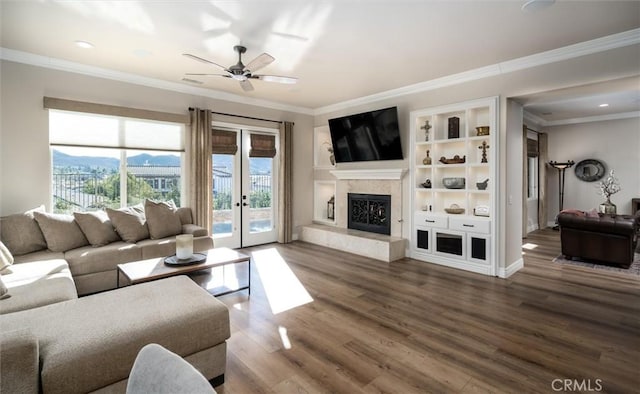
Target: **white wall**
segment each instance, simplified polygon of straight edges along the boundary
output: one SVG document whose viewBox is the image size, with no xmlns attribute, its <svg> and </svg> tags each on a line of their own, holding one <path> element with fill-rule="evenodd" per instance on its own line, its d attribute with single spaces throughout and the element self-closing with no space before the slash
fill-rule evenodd
<svg viewBox="0 0 640 394">
<path fill-rule="evenodd" d="M 633 118 L 594 122 L 551 127 L 547 127 L 543 130 L 548 133 L 549 151 L 549 159 L 559 161 L 573 160 L 577 163 L 585 159 L 596 159 L 604 162 L 607 170 L 613 169 L 621 184 L 622 190 L 612 196 L 611 200 L 616 205 L 618 214 L 631 214 L 631 199 L 640 197 L 640 117 Z M 565 172 L 565 186 L 564 209 L 592 210 L 605 200 L 598 193 L 597 182 L 584 182 L 575 175 L 575 166 Z M 547 171 L 548 177 L 548 197 L 549 219 L 553 220 L 557 214 L 559 205 L 558 188 L 558 171 L 551 168 Z"/>
<path fill-rule="evenodd" d="M 187 113 L 189 107 L 207 108 L 215 111 L 278 120 L 294 121 L 293 184 L 294 206 L 293 211 L 294 227 L 310 223 L 312 219 L 312 189 L 310 180 L 313 176 L 312 163 L 313 122 L 312 116 L 229 102 L 158 89 L 10 62 L 2 61 L 0 80 L 1 92 L 0 115 L 0 216 L 15 213 L 43 204 L 50 208 L 51 159 L 48 139 L 48 111 L 43 109 L 43 97 L 47 96 L 174 113 Z M 250 125 L 250 121 L 237 118 L 223 117 L 224 121 Z M 274 123 L 268 123 L 267 126 L 273 127 Z"/>
<path fill-rule="evenodd" d="M 520 111 L 511 112 L 512 116 L 519 116 L 519 119 L 507 119 L 507 98 L 522 96 L 538 92 L 588 84 L 606 79 L 622 78 L 638 74 L 629 74 L 626 65 L 637 64 L 637 47 L 627 47 L 501 75 L 423 92 L 382 99 L 374 103 L 346 105 L 339 110 L 319 114 L 315 117 L 314 126 L 326 126 L 331 118 L 397 105 L 405 160 L 388 162 L 347 163 L 338 165 L 339 169 L 360 168 L 408 168 L 409 116 L 410 111 L 428 108 L 491 96 L 500 96 L 500 122 L 499 155 L 501 166 L 499 170 L 500 184 L 498 200 L 501 218 L 498 230 L 501 237 L 498 254 L 499 266 L 505 268 L 521 261 L 522 207 L 521 201 L 522 187 L 522 115 L 514 115 Z M 404 209 L 403 214 L 403 237 L 409 238 L 410 209 Z M 334 179 L 327 171 L 315 170 L 315 179 Z M 404 193 L 403 206 L 410 207 L 410 193 Z M 403 184 L 404 190 L 410 190 L 409 179 L 405 176 Z M 513 204 L 507 207 L 507 196 L 512 196 Z M 509 233 L 518 235 L 506 238 Z"/>
</svg>

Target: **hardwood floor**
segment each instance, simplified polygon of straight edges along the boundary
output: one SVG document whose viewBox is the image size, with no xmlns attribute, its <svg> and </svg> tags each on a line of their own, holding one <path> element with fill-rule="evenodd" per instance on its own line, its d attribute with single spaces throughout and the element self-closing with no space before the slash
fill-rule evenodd
<svg viewBox="0 0 640 394">
<path fill-rule="evenodd" d="M 284 245 L 273 244 L 243 250 L 253 254 L 251 297 L 244 292 L 219 297 L 230 309 L 232 334 L 228 344 L 226 383 L 216 389 L 220 393 L 476 393 L 547 393 L 563 389 L 566 378 L 573 391 L 638 392 L 640 385 L 640 278 L 551 263 L 560 250 L 557 231 L 545 230 L 532 233 L 525 242 L 537 247 L 524 250 L 525 267 L 508 279 L 493 278 L 408 259 L 389 264 L 301 242 Z M 275 314 L 270 309 L 308 301 L 306 290 L 312 301 Z"/>
</svg>

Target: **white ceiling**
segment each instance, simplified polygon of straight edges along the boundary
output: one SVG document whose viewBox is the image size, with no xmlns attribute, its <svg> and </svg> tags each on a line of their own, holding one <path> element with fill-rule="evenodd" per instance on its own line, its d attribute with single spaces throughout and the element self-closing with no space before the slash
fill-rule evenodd
<svg viewBox="0 0 640 394">
<path fill-rule="evenodd" d="M 185 51 L 229 67 L 238 60 L 232 46 L 241 44 L 249 48 L 243 60 L 245 64 L 264 51 L 277 59 L 258 73 L 293 76 L 300 79 L 297 85 L 284 85 L 254 80 L 255 92 L 244 93 L 234 80 L 223 78 L 205 78 L 199 87 L 241 96 L 312 109 L 323 107 L 558 48 L 640 28 L 640 1 L 558 1 L 550 7 L 536 12 L 525 12 L 520 9 L 524 1 L 457 1 L 379 0 L 370 2 L 351 0 L 316 1 L 133 1 L 102 1 L 0 0 L 1 24 L 1 47 L 12 50 L 169 82 L 192 85 L 182 81 L 185 72 L 202 73 L 219 71 L 215 68 L 181 56 Z M 527 108 L 534 113 L 559 112 L 546 107 L 541 97 L 535 97 L 538 101 Z M 625 87 L 622 100 L 636 100 L 635 109 L 640 106 L 635 95 Z M 94 49 L 82 49 L 73 44 L 78 40 L 92 42 Z M 597 100 L 618 100 L 601 93 Z M 577 116 L 577 110 L 562 107 L 562 111 L 574 111 L 571 116 Z"/>
</svg>

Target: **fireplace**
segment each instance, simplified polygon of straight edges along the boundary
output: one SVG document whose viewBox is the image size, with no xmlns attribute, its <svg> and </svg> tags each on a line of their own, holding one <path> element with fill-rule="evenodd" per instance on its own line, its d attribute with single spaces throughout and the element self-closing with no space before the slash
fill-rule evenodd
<svg viewBox="0 0 640 394">
<path fill-rule="evenodd" d="M 391 234 L 391 195 L 386 195 L 368 194 L 348 193 L 348 228 L 389 235 Z"/>
</svg>

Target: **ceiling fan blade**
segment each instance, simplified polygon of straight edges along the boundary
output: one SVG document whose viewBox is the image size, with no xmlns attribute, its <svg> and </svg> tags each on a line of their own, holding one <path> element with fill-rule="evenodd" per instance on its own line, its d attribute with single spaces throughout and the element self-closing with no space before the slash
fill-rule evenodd
<svg viewBox="0 0 640 394">
<path fill-rule="evenodd" d="M 213 65 L 220 68 L 224 70 L 226 70 L 226 68 L 216 63 L 197 56 L 191 54 L 185 53 L 183 53 L 183 56 L 187 57 L 193 60 L 194 60 L 207 64 Z"/>
<path fill-rule="evenodd" d="M 245 92 L 253 91 L 255 89 L 249 80 L 245 80 L 243 81 L 239 81 L 240 85 Z"/>
<path fill-rule="evenodd" d="M 203 73 L 185 73 L 185 75 L 194 76 L 219 76 L 224 77 L 231 78 L 231 76 L 227 74 L 221 74 Z"/>
<path fill-rule="evenodd" d="M 252 73 L 268 65 L 276 59 L 267 53 L 263 53 L 257 57 L 245 66 L 245 70 L 248 70 L 249 73 Z"/>
<path fill-rule="evenodd" d="M 254 78 L 269 82 L 273 82 L 285 84 L 296 84 L 298 79 L 293 77 L 278 76 L 272 75 L 253 75 L 252 78 Z"/>
</svg>

